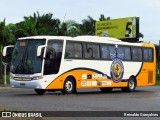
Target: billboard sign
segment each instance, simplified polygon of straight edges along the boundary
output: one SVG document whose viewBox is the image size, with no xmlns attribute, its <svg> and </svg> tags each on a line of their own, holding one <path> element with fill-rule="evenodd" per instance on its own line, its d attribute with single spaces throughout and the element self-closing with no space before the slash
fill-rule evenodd
<svg viewBox="0 0 160 120">
<path fill-rule="evenodd" d="M 110 20 L 98 21 L 96 23 L 96 33 L 95 31 L 96 36 L 105 36 L 117 38 L 122 39 L 134 38 L 138 38 L 139 36 L 139 18 L 135 17 L 131 17 L 127 18 L 115 19 Z"/>
</svg>

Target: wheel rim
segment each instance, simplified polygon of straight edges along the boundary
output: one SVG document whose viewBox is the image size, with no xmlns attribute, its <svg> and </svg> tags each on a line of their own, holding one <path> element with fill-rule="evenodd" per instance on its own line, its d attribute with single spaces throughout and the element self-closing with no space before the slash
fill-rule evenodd
<svg viewBox="0 0 160 120">
<path fill-rule="evenodd" d="M 129 88 L 133 90 L 135 86 L 134 81 L 132 80 L 130 80 L 129 84 Z"/>
<path fill-rule="evenodd" d="M 71 81 L 67 81 L 65 85 L 65 87 L 68 92 L 72 91 L 73 85 Z"/>
</svg>

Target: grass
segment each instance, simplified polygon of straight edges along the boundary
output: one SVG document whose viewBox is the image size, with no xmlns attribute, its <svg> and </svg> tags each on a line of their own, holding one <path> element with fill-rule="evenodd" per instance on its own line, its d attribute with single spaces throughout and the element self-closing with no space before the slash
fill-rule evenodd
<svg viewBox="0 0 160 120">
<path fill-rule="evenodd" d="M 6 77 L 6 80 L 7 84 L 10 84 L 10 79 L 9 81 L 10 77 L 8 74 Z M 0 80 L 0 84 L 4 84 L 4 76 L 2 76 L 2 78 Z"/>
<path fill-rule="evenodd" d="M 157 73 L 156 76 L 156 85 L 160 85 L 160 73 Z"/>
</svg>

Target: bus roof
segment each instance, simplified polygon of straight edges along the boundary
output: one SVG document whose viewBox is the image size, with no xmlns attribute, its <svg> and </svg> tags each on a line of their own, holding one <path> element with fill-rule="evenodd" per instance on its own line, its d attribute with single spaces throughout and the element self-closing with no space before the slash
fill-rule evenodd
<svg viewBox="0 0 160 120">
<path fill-rule="evenodd" d="M 109 37 L 105 37 L 91 36 L 79 36 L 75 37 L 63 36 L 30 36 L 28 37 L 23 37 L 18 39 L 18 40 L 31 39 L 56 39 L 54 38 L 63 39 L 70 39 L 74 40 L 72 39 L 79 40 L 83 40 L 84 39 L 85 40 L 90 39 L 94 40 L 94 39 L 102 41 L 101 40 L 118 41 L 116 42 L 120 41 L 121 41 L 121 40 L 114 38 Z"/>
<path fill-rule="evenodd" d="M 144 42 L 140 43 L 126 42 L 120 40 L 116 38 L 109 37 L 105 37 L 93 36 L 86 35 L 84 36 L 71 37 L 67 36 L 37 36 L 23 37 L 18 39 L 18 40 L 31 39 L 56 39 L 71 40 L 75 41 L 90 42 L 103 43 L 118 44 L 128 45 L 135 46 L 133 45 L 137 46 L 141 46 Z M 146 43 L 144 44 L 148 44 L 152 45 L 150 43 Z"/>
</svg>

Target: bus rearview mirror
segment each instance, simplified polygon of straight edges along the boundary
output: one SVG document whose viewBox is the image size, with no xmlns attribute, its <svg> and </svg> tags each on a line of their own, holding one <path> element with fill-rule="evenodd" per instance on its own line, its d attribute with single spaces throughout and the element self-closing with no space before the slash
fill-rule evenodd
<svg viewBox="0 0 160 120">
<path fill-rule="evenodd" d="M 40 57 L 42 53 L 42 49 L 48 46 L 46 45 L 40 45 L 42 46 L 38 46 L 37 49 L 37 57 Z"/>
<path fill-rule="evenodd" d="M 11 45 L 9 46 L 5 46 L 3 49 L 3 56 L 5 57 L 7 54 L 7 49 L 9 48 L 13 48 L 14 46 L 15 45 Z"/>
</svg>

